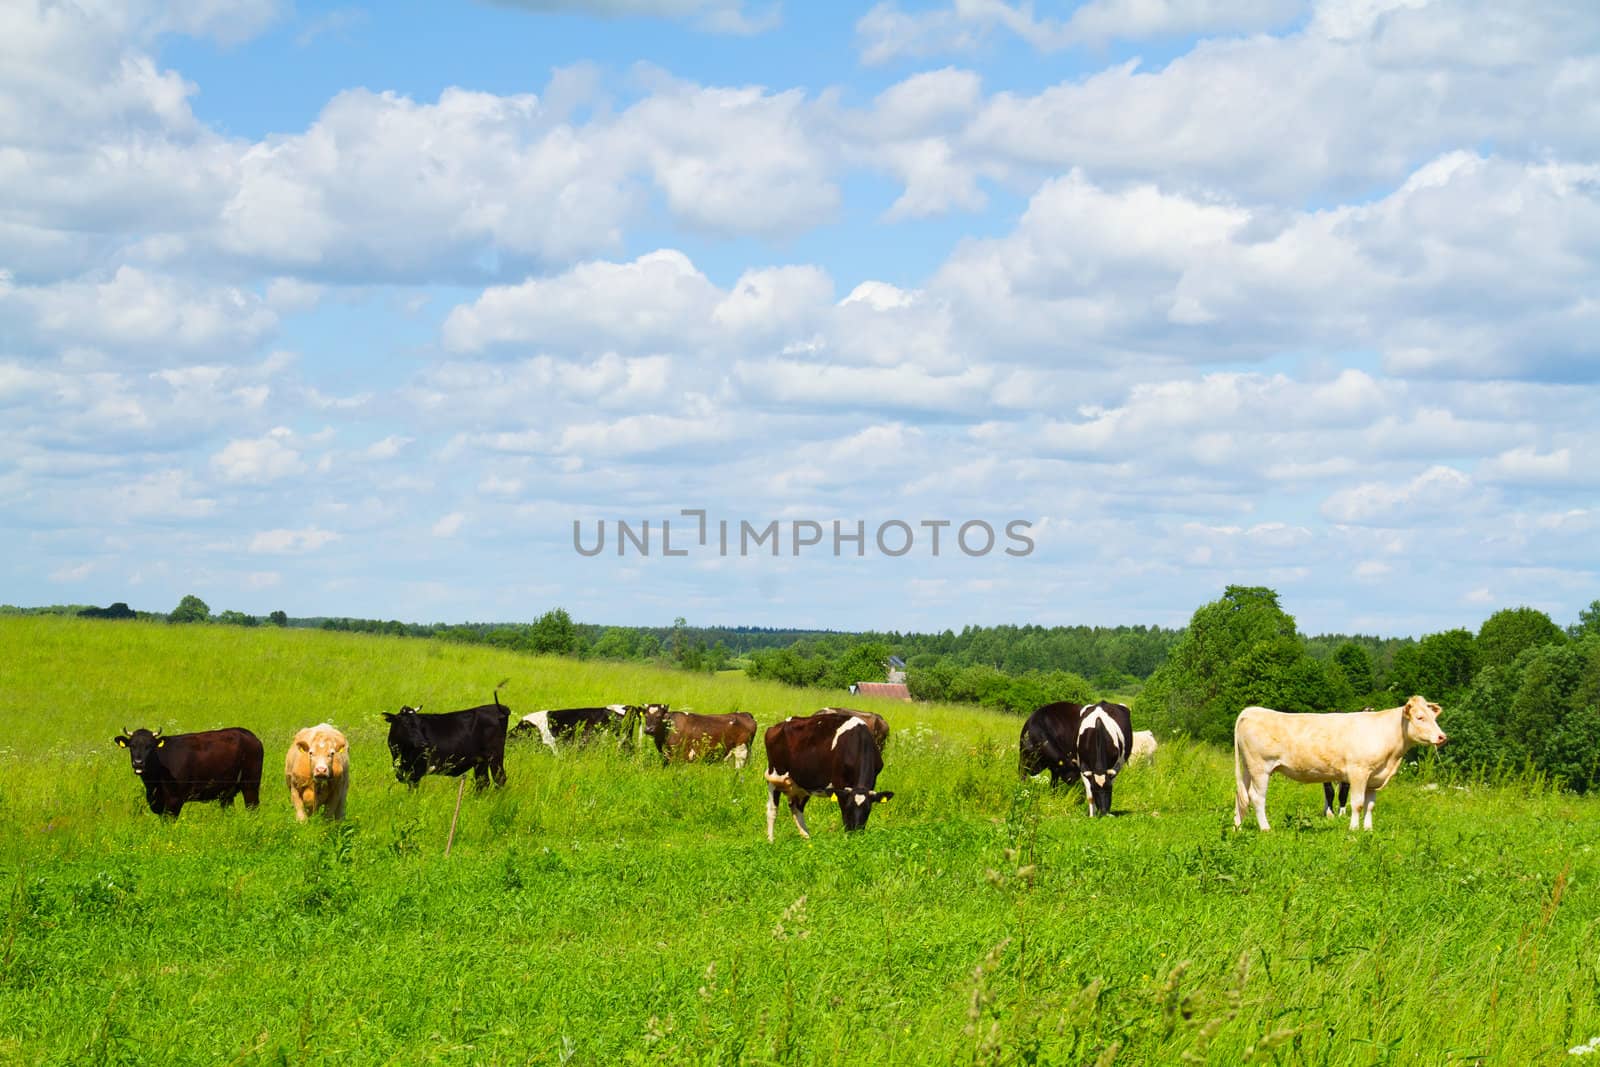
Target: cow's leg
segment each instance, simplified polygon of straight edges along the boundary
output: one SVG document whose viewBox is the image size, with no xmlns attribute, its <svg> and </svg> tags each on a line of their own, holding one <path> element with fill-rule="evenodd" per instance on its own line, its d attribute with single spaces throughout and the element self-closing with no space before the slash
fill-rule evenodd
<svg viewBox="0 0 1600 1067">
<path fill-rule="evenodd" d="M 302 822 L 307 821 L 308 813 L 302 794 L 302 790 L 296 785 L 291 777 L 288 784 L 292 803 L 297 821 Z"/>
<path fill-rule="evenodd" d="M 810 834 L 804 816 L 804 808 L 810 796 L 803 795 L 797 798 L 792 795 L 789 799 L 789 806 L 797 828 L 803 839 L 810 840 Z"/>
<path fill-rule="evenodd" d="M 1367 783 L 1364 819 L 1364 829 L 1373 830 L 1373 813 L 1375 806 L 1377 790 Z"/>
<path fill-rule="evenodd" d="M 1335 788 L 1333 783 L 1324 781 L 1323 786 L 1324 799 L 1325 803 L 1324 810 L 1324 817 L 1331 817 L 1335 814 L 1334 807 Z"/>
<path fill-rule="evenodd" d="M 1089 816 L 1093 817 L 1095 813 L 1095 798 L 1093 788 L 1090 777 L 1088 773 L 1082 773 L 1081 778 L 1085 790 L 1087 807 Z"/>
<path fill-rule="evenodd" d="M 1263 831 L 1271 830 L 1266 813 L 1266 800 L 1267 788 L 1270 778 L 1269 774 L 1256 775 L 1252 772 L 1250 789 L 1251 797 L 1255 807 L 1259 829 Z"/>
<path fill-rule="evenodd" d="M 781 794 L 777 788 L 769 786 L 766 816 L 766 826 L 769 843 L 775 841 L 774 832 L 775 821 L 778 809 L 778 801 Z"/>
<path fill-rule="evenodd" d="M 497 756 L 492 760 L 491 767 L 491 771 L 494 782 L 497 787 L 502 787 L 506 785 L 507 779 L 507 775 L 504 769 L 503 760 L 503 754 Z"/>
<path fill-rule="evenodd" d="M 260 783 L 259 778 L 252 779 L 246 778 L 241 785 L 244 807 L 248 810 L 256 810 L 259 805 L 259 789 Z M 230 794 L 229 803 L 231 804 L 233 798 Z"/>
<path fill-rule="evenodd" d="M 742 743 L 734 748 L 732 752 L 736 769 L 742 769 L 746 764 L 749 753 L 749 745 Z"/>
<path fill-rule="evenodd" d="M 480 762 L 473 767 L 474 787 L 476 791 L 480 791 L 486 788 L 490 779 L 488 767 L 486 762 Z"/>
<path fill-rule="evenodd" d="M 1366 797 L 1368 784 L 1364 776 L 1356 776 L 1351 779 L 1350 830 L 1360 829 L 1361 823 L 1361 815 L 1363 808 L 1366 804 Z M 1370 815 L 1367 829 L 1370 829 Z"/>
<path fill-rule="evenodd" d="M 1338 813 L 1343 814 L 1348 803 L 1350 788 L 1349 781 L 1341 781 L 1338 787 Z"/>
<path fill-rule="evenodd" d="M 1100 806 L 1101 813 L 1108 816 L 1112 814 L 1112 804 L 1113 782 L 1109 778 L 1101 790 L 1102 796 Z"/>
</svg>

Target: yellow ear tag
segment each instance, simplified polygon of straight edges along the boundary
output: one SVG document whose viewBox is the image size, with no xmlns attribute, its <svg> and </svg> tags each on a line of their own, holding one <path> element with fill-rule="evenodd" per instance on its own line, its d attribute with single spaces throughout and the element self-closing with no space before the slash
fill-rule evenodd
<svg viewBox="0 0 1600 1067">
<path fill-rule="evenodd" d="M 158 740 L 156 748 L 164 747 L 166 741 L 163 737 L 163 739 Z"/>
<path fill-rule="evenodd" d="M 125 738 L 119 737 L 114 739 L 116 744 L 120 747 L 126 748 L 127 744 Z"/>
</svg>

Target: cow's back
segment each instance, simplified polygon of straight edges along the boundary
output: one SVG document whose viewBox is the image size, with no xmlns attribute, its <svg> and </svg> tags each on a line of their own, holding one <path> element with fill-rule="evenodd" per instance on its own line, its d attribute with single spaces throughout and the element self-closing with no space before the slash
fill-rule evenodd
<svg viewBox="0 0 1600 1067">
<path fill-rule="evenodd" d="M 1396 747 L 1395 738 L 1388 737 L 1381 713 L 1366 712 L 1292 713 L 1251 705 L 1240 712 L 1235 725 L 1235 748 L 1238 756 L 1255 765 L 1274 768 L 1287 776 L 1311 781 L 1340 780 L 1351 763 L 1378 765 L 1386 760 Z"/>
</svg>

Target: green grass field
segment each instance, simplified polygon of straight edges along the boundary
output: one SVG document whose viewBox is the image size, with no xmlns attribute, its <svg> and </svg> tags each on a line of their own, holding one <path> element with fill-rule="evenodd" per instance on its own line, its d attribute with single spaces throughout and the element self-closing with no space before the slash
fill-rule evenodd
<svg viewBox="0 0 1600 1067">
<path fill-rule="evenodd" d="M 1231 830 L 1231 757 L 1175 742 L 1119 779 L 1115 819 L 1087 820 L 1078 789 L 1057 794 L 1015 776 L 1016 719 L 965 708 L 869 703 L 894 725 L 879 786 L 897 792 L 860 834 L 844 836 L 830 804 L 813 801 L 809 845 L 782 814 L 776 845 L 765 841 L 763 763 L 668 768 L 596 748 L 555 757 L 533 743 L 509 748 L 507 789 L 466 798 L 452 856 L 442 858 L 457 782 L 430 778 L 414 793 L 393 781 L 379 712 L 419 701 L 435 712 L 484 702 L 500 678 L 513 713 L 591 702 L 662 700 L 703 711 L 750 710 L 763 725 L 841 698 L 731 678 L 537 658 L 434 642 L 311 632 L 0 617 L 0 893 L 0 1062 L 27 1064 L 473 1063 L 1166 1064 L 1590 1063 L 1567 1050 L 1600 1035 L 1600 804 L 1519 785 L 1464 789 L 1408 772 L 1381 794 L 1372 834 L 1322 819 L 1320 789 L 1273 780 L 1271 835 Z M 176 823 L 153 817 L 113 735 L 128 725 L 180 730 L 247 725 L 268 748 L 260 811 L 191 804 Z M 294 729 L 329 719 L 352 739 L 350 821 L 296 825 L 278 768 Z"/>
</svg>

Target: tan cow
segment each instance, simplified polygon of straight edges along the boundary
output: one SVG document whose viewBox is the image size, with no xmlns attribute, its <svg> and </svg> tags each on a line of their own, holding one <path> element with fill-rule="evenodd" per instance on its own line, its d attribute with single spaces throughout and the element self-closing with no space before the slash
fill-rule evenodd
<svg viewBox="0 0 1600 1067">
<path fill-rule="evenodd" d="M 298 731 L 286 754 L 285 775 L 297 819 L 303 822 L 320 809 L 326 818 L 337 820 L 344 818 L 349 778 L 348 744 L 345 736 L 331 725 L 323 723 Z"/>
<path fill-rule="evenodd" d="M 1421 744 L 1440 746 L 1448 740 L 1437 724 L 1440 706 L 1414 694 L 1403 706 L 1375 712 L 1309 714 L 1284 713 L 1257 706 L 1247 707 L 1237 717 L 1235 729 L 1236 800 L 1234 822 L 1240 828 L 1247 808 L 1253 803 L 1261 831 L 1270 829 L 1266 815 L 1266 794 L 1269 777 L 1276 772 L 1298 782 L 1349 782 L 1351 794 L 1351 830 L 1362 826 L 1361 813 L 1365 807 L 1364 827 L 1370 830 L 1376 791 L 1386 785 L 1408 748 Z"/>
</svg>

